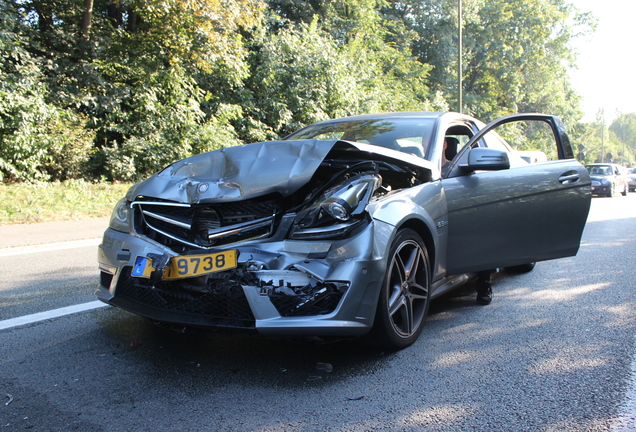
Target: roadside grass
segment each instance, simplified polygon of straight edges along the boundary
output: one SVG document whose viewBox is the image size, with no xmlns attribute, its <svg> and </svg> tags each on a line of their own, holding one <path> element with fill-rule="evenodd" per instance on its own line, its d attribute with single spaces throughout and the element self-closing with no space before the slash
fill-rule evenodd
<svg viewBox="0 0 636 432">
<path fill-rule="evenodd" d="M 125 193 L 131 184 L 92 183 L 74 180 L 76 181 L 12 184 L 0 183 L 0 225 L 23 224 L 64 220 L 74 220 L 109 216 L 115 204 Z"/>
</svg>

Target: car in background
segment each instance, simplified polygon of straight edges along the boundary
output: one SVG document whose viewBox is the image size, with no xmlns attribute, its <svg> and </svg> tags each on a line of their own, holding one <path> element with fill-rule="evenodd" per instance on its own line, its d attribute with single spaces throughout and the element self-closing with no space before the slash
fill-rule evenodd
<svg viewBox="0 0 636 432">
<path fill-rule="evenodd" d="M 619 165 L 610 163 L 595 163 L 586 165 L 586 168 L 590 175 L 592 187 L 592 194 L 602 196 L 613 197 L 619 192 L 626 197 L 629 189 L 628 177 L 625 168 Z"/>
<path fill-rule="evenodd" d="M 627 176 L 628 178 L 628 186 L 629 192 L 633 192 L 636 191 L 636 168 L 628 168 Z"/>
<path fill-rule="evenodd" d="M 543 114 L 516 114 L 486 124 L 460 113 L 382 113 L 328 120 L 308 126 L 282 140 L 225 148 L 180 160 L 131 188 L 115 207 L 98 252 L 100 279 L 96 295 L 101 301 L 170 326 L 252 330 L 269 337 L 325 339 L 367 336 L 377 345 L 396 350 L 412 344 L 420 334 L 431 300 L 462 285 L 478 272 L 501 268 L 530 272 L 534 262 L 576 255 L 591 202 L 589 173 L 576 159 L 560 118 Z M 555 156 L 548 162 L 527 163 L 494 129 L 537 121 L 546 131 L 546 141 Z"/>
</svg>

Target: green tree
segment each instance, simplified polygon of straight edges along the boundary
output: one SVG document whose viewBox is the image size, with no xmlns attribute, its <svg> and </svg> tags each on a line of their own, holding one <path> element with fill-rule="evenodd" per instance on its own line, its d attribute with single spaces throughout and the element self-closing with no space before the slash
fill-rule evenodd
<svg viewBox="0 0 636 432">
<path fill-rule="evenodd" d="M 621 159 L 621 163 L 631 166 L 633 166 L 636 155 L 636 113 L 627 113 L 629 114 L 618 113 L 618 116 L 613 121 L 609 127 L 609 129 L 616 137 L 620 143 L 617 152 Z"/>
<path fill-rule="evenodd" d="M 347 38 L 348 42 L 338 41 L 315 20 L 310 24 L 301 24 L 296 27 L 282 29 L 277 35 L 272 35 L 259 47 L 258 54 L 254 59 L 254 68 L 249 87 L 250 92 L 249 104 L 245 104 L 246 113 L 262 126 L 260 130 L 269 132 L 264 134 L 283 136 L 308 124 L 324 119 L 361 113 L 388 110 L 414 110 L 432 108 L 432 104 L 428 101 L 428 88 L 425 84 L 428 68 L 408 56 L 389 47 L 377 51 L 364 46 L 362 38 L 355 37 Z M 259 136 L 247 133 L 247 138 Z"/>
<path fill-rule="evenodd" d="M 457 77 L 456 0 L 164 0 L 102 0 L 1 0 L 0 50 L 0 170 L 10 179 L 94 177 L 128 181 L 144 177 L 177 158 L 246 141 L 259 141 L 283 136 L 304 125 L 324 118 L 369 112 L 409 110 L 447 110 L 455 102 Z M 485 119 L 514 111 L 549 111 L 570 119 L 578 117 L 578 96 L 572 91 L 563 66 L 574 61 L 568 41 L 591 26 L 589 17 L 582 15 L 561 0 L 465 0 L 465 99 L 470 112 Z"/>
<path fill-rule="evenodd" d="M 389 4 L 382 0 L 349 0 L 298 2 L 291 0 L 268 1 L 271 7 L 270 31 L 256 47 L 252 60 L 253 68 L 252 78 L 248 80 L 248 92 L 243 94 L 243 103 L 248 120 L 243 129 L 247 140 L 277 135 L 282 136 L 312 122 L 328 118 L 361 113 L 383 111 L 445 109 L 447 105 L 439 98 L 431 97 L 427 82 L 430 68 L 413 57 L 409 45 L 397 43 L 393 23 L 386 19 L 382 12 Z"/>
<path fill-rule="evenodd" d="M 562 0 L 464 0 L 463 5 L 464 26 L 463 31 L 463 89 L 466 111 L 480 117 L 487 119 L 514 112 L 531 111 L 547 111 L 574 120 L 580 118 L 578 97 L 572 89 L 565 69 L 573 64 L 574 54 L 569 43 L 580 33 L 594 26 L 588 14 L 581 14 Z M 423 62 L 433 65 L 430 77 L 432 89 L 439 91 L 456 107 L 457 95 L 458 21 L 456 0 L 392 0 L 391 16 L 404 22 L 407 27 L 418 33 L 419 38 L 413 41 L 413 53 Z"/>
<path fill-rule="evenodd" d="M 569 129 L 569 134 L 574 147 L 583 152 L 584 158 L 580 159 L 583 163 L 608 162 L 618 163 L 627 166 L 634 166 L 636 159 L 636 153 L 633 140 L 635 136 L 632 123 L 636 118 L 636 114 L 620 114 L 611 124 L 607 124 L 603 110 L 599 110 L 595 122 L 578 123 Z"/>
<path fill-rule="evenodd" d="M 45 77 L 41 63 L 35 56 L 26 49 L 19 35 L 28 32 L 22 22 L 16 19 L 17 11 L 10 3 L 2 2 L 0 6 L 0 169 L 4 178 L 11 181 L 40 179 L 45 180 L 63 180 L 71 178 L 80 178 L 86 175 L 85 167 L 93 142 L 93 134 L 85 129 L 86 119 L 72 110 L 58 107 L 48 101 L 48 88 L 43 83 Z"/>
<path fill-rule="evenodd" d="M 71 62 L 63 57 L 58 60 L 61 69 L 70 73 L 56 81 L 58 98 L 93 119 L 91 125 L 97 132 L 96 144 L 98 151 L 93 154 L 93 171 L 98 175 L 120 180 L 134 180 L 152 173 L 174 160 L 200 151 L 225 145 L 235 145 L 239 142 L 229 122 L 235 115 L 228 116 L 224 101 L 230 93 L 241 86 L 250 71 L 242 31 L 259 25 L 262 18 L 263 3 L 256 0 L 207 1 L 189 2 L 177 0 L 166 2 L 149 0 L 133 2 L 125 5 L 109 3 L 101 26 L 94 22 L 85 62 Z"/>
</svg>

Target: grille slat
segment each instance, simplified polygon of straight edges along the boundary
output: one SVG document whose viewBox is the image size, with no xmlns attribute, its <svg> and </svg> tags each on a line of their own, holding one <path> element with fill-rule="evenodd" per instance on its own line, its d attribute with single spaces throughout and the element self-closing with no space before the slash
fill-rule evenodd
<svg viewBox="0 0 636 432">
<path fill-rule="evenodd" d="M 159 214 L 148 211 L 149 210 L 144 210 L 143 213 L 146 217 L 150 217 L 169 224 L 172 224 L 182 229 L 191 230 L 192 226 L 188 223 L 181 222 L 175 219 L 170 218 Z"/>
</svg>

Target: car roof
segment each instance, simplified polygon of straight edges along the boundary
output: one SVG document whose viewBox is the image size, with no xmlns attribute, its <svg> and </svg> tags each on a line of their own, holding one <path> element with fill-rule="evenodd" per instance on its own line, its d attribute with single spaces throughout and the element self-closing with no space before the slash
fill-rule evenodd
<svg viewBox="0 0 636 432">
<path fill-rule="evenodd" d="M 462 114 L 451 112 L 389 112 L 383 113 L 364 114 L 331 119 L 321 121 L 313 124 L 331 123 L 334 122 L 362 120 L 381 119 L 410 118 L 420 118 L 437 119 L 444 116 L 449 115 L 459 116 L 469 118 L 469 117 Z"/>
</svg>

